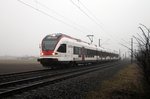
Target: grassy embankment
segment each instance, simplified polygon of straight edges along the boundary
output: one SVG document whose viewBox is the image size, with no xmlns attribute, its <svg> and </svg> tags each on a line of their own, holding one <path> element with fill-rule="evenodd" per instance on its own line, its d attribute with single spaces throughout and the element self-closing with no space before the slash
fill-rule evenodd
<svg viewBox="0 0 150 99">
<path fill-rule="evenodd" d="M 88 93 L 87 97 L 85 98 L 90 99 L 150 99 L 150 94 L 149 89 L 150 89 L 149 85 L 145 82 L 142 71 L 136 64 L 134 64 L 127 66 L 127 67 L 120 71 L 111 79 L 107 80 L 103 82 L 102 83 L 101 87 L 94 91 Z"/>
</svg>

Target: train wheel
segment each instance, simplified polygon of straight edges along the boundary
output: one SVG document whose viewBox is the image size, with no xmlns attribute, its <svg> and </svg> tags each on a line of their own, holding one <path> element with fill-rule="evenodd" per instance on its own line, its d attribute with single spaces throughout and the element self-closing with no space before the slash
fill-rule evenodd
<svg viewBox="0 0 150 99">
<path fill-rule="evenodd" d="M 77 63 L 73 61 L 71 61 L 70 63 L 69 61 L 69 66 L 72 67 L 78 66 L 77 65 Z"/>
</svg>

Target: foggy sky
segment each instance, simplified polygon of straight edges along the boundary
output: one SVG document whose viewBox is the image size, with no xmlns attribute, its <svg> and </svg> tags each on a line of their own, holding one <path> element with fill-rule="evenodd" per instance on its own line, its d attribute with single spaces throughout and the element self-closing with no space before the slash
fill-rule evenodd
<svg viewBox="0 0 150 99">
<path fill-rule="evenodd" d="M 123 41 L 124 40 L 130 43 L 131 36 L 141 32 L 138 28 L 140 22 L 150 28 L 150 11 L 149 13 L 150 6 L 150 0 L 78 0 L 71 0 L 80 7 L 78 8 L 69 0 L 20 0 L 26 3 L 37 9 L 37 10 L 32 9 L 32 8 L 21 3 L 17 0 L 0 0 L 0 56 L 6 55 L 19 56 L 26 55 L 33 56 L 31 55 L 39 56 L 39 45 L 43 37 L 48 34 L 55 33 L 63 33 L 82 40 L 89 42 L 89 41 L 86 35 L 90 34 L 94 35 L 94 44 L 98 44 L 98 39 L 100 38 L 103 47 L 112 51 L 121 49 L 122 53 L 128 50 L 119 44 L 121 43 L 129 46 L 131 46 Z M 85 15 L 80 9 L 84 10 L 89 16 Z M 48 15 L 39 12 L 38 10 L 42 11 L 48 14 Z M 93 20 L 89 19 L 90 16 Z"/>
</svg>

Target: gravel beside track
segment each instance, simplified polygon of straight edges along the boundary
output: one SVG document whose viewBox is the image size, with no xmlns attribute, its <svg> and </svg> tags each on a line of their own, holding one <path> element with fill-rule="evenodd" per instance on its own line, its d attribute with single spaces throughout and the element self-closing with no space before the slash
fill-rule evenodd
<svg viewBox="0 0 150 99">
<path fill-rule="evenodd" d="M 111 78 L 115 73 L 116 75 L 116 72 L 125 67 L 127 63 L 125 62 L 121 62 L 121 65 L 117 65 L 110 68 L 107 68 L 97 71 L 83 75 L 77 77 L 62 81 L 58 83 L 50 85 L 40 88 L 26 92 L 23 93 L 12 97 L 6 99 L 85 99 L 85 98 L 89 91 L 95 90 L 100 87 L 102 81 Z"/>
</svg>

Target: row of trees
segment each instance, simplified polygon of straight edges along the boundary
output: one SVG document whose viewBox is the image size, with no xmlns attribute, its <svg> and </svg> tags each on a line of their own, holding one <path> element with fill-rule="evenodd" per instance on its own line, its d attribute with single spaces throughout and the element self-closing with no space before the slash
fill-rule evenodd
<svg viewBox="0 0 150 99">
<path fill-rule="evenodd" d="M 135 54 L 134 55 L 140 65 L 140 66 L 142 69 L 145 75 L 145 78 L 148 79 L 146 80 L 150 82 L 150 29 L 148 29 L 145 25 L 141 24 L 140 25 L 138 28 L 141 30 L 141 34 L 136 33 L 139 35 L 137 36 L 133 36 L 137 42 L 138 44 L 138 51 L 133 53 Z"/>
</svg>

